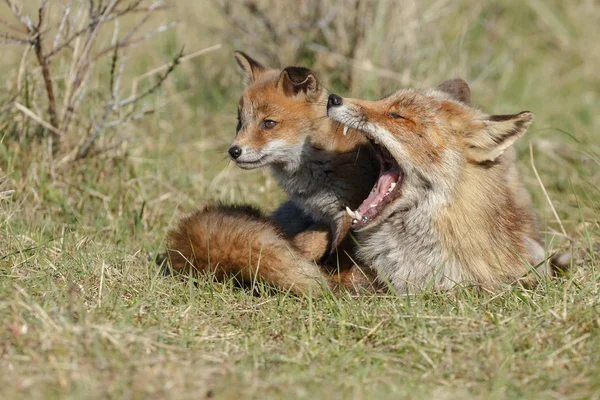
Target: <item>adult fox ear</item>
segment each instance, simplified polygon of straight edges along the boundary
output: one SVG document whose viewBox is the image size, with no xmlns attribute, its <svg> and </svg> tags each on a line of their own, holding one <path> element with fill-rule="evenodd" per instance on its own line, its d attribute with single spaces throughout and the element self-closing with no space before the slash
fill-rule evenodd
<svg viewBox="0 0 600 400">
<path fill-rule="evenodd" d="M 313 101 L 317 99 L 321 92 L 322 88 L 315 75 L 310 69 L 299 67 L 286 67 L 281 73 L 277 85 L 283 92 L 286 96 L 295 96 L 300 93 L 304 93 L 309 101 Z"/>
<path fill-rule="evenodd" d="M 462 79 L 457 78 L 448 80 L 437 86 L 436 90 L 441 91 L 449 95 L 453 99 L 461 102 L 467 105 L 471 106 L 471 91 L 469 85 Z"/>
<path fill-rule="evenodd" d="M 477 121 L 477 128 L 467 136 L 470 157 L 476 162 L 494 161 L 500 156 L 524 134 L 533 121 L 533 114 L 529 111 L 524 111 L 518 114 L 508 115 L 491 115 Z"/>
<path fill-rule="evenodd" d="M 235 51 L 234 56 L 238 64 L 244 72 L 244 85 L 247 86 L 256 80 L 261 75 L 268 70 L 264 66 L 244 53 L 240 51 Z"/>
</svg>

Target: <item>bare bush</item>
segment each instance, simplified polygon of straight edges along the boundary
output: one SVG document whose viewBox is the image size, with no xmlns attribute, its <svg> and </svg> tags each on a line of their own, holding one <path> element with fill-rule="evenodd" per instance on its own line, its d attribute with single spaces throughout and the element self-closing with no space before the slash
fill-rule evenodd
<svg viewBox="0 0 600 400">
<path fill-rule="evenodd" d="M 429 5 L 420 5 L 415 1 L 398 2 L 386 0 L 309 0 L 282 2 L 275 0 L 213 0 L 214 5 L 219 9 L 230 26 L 231 40 L 238 46 L 255 50 L 275 65 L 296 62 L 309 63 L 325 77 L 327 85 L 335 85 L 356 94 L 372 89 L 375 81 L 383 79 L 403 85 L 415 83 L 411 80 L 425 75 L 415 74 L 413 69 L 423 57 L 430 59 L 436 54 L 428 54 L 418 49 L 418 43 L 424 39 L 421 28 L 427 24 L 440 24 L 440 18 L 451 11 L 452 3 L 444 1 Z M 437 37 L 428 37 L 433 46 L 437 41 Z M 382 87 L 376 87 L 375 92 L 381 91 Z"/>
<path fill-rule="evenodd" d="M 118 146 L 125 138 L 120 139 L 103 147 L 97 147 L 97 141 L 107 129 L 113 129 L 152 113 L 153 108 L 141 109 L 142 100 L 157 91 L 183 58 L 183 51 L 177 52 L 169 64 L 156 72 L 157 78 L 139 93 L 135 91 L 124 97 L 122 79 L 128 57 L 127 50 L 171 28 L 176 22 L 163 23 L 150 29 L 145 29 L 152 16 L 168 7 L 163 1 L 125 0 L 68 0 L 66 4 L 43 0 L 33 16 L 12 0 L 5 0 L 15 22 L 0 19 L 0 26 L 4 26 L 5 32 L 0 32 L 0 40 L 7 44 L 20 44 L 26 46 L 17 80 L 13 88 L 15 93 L 9 101 L 18 112 L 40 124 L 49 135 L 53 155 L 60 154 L 62 162 L 84 158 Z M 23 84 L 24 72 L 31 63 L 35 64 L 31 79 L 41 79 L 44 96 L 34 93 Z M 110 68 L 104 82 L 95 88 L 90 88 L 90 80 L 97 65 L 107 60 Z M 126 16 L 130 22 L 128 28 L 121 31 L 120 22 Z M 102 100 L 92 102 L 90 92 Z M 32 50 L 35 56 L 32 61 L 28 55 Z M 75 132 L 74 126 L 83 127 Z"/>
</svg>

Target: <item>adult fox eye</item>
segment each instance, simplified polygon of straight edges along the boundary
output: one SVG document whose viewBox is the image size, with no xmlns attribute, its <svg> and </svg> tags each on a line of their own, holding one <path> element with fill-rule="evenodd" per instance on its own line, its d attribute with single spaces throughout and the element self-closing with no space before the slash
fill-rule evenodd
<svg viewBox="0 0 600 400">
<path fill-rule="evenodd" d="M 272 120 L 268 120 L 268 119 L 263 121 L 263 125 L 264 129 L 271 129 L 277 125 L 279 123 L 277 122 Z"/>
<path fill-rule="evenodd" d="M 389 112 L 391 113 L 388 113 L 388 116 L 395 119 L 406 119 L 406 118 L 397 113 L 393 112 Z"/>
</svg>

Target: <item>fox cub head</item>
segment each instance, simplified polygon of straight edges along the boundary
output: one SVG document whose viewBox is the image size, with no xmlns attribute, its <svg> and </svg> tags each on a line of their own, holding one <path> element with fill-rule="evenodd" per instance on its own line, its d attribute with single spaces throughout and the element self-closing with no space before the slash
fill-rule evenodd
<svg viewBox="0 0 600 400">
<path fill-rule="evenodd" d="M 470 103 L 470 89 L 465 81 L 458 79 L 443 82 L 435 89 L 423 92 L 408 89 L 399 91 L 378 101 L 369 101 L 343 98 L 334 94 L 329 95 L 327 112 L 330 118 L 352 128 L 362 131 L 370 140 L 378 152 L 381 165 L 380 176 L 370 195 L 356 211 L 347 210 L 353 218 L 352 225 L 354 229 L 359 230 L 374 226 L 396 211 L 405 211 L 428 199 L 445 202 L 451 200 L 465 175 L 476 173 L 479 179 L 497 180 L 498 185 L 502 185 L 501 171 L 506 171 L 508 161 L 502 156 L 518 138 L 522 136 L 533 121 L 533 113 L 526 111 L 512 115 L 488 115 L 472 107 Z"/>
<path fill-rule="evenodd" d="M 242 52 L 237 51 L 233 54 L 245 74 L 245 88 L 238 106 L 238 122 L 235 139 L 229 151 L 231 157 L 240 168 L 251 169 L 275 163 L 287 164 L 298 163 L 304 141 L 314 128 L 314 124 L 325 119 L 325 93 L 316 76 L 310 69 L 299 67 L 288 67 L 282 70 L 268 69 Z"/>
</svg>

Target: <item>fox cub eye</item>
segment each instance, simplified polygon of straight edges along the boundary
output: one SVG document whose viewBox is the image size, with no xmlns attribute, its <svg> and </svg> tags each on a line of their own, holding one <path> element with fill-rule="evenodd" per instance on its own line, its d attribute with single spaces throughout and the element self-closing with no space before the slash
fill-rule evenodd
<svg viewBox="0 0 600 400">
<path fill-rule="evenodd" d="M 275 127 L 278 123 L 278 122 L 272 120 L 266 119 L 268 120 L 264 120 L 262 124 L 264 129 L 271 129 Z"/>
<path fill-rule="evenodd" d="M 406 118 L 397 113 L 393 112 L 389 112 L 391 113 L 388 113 L 388 116 L 394 119 L 406 119 Z"/>
</svg>

